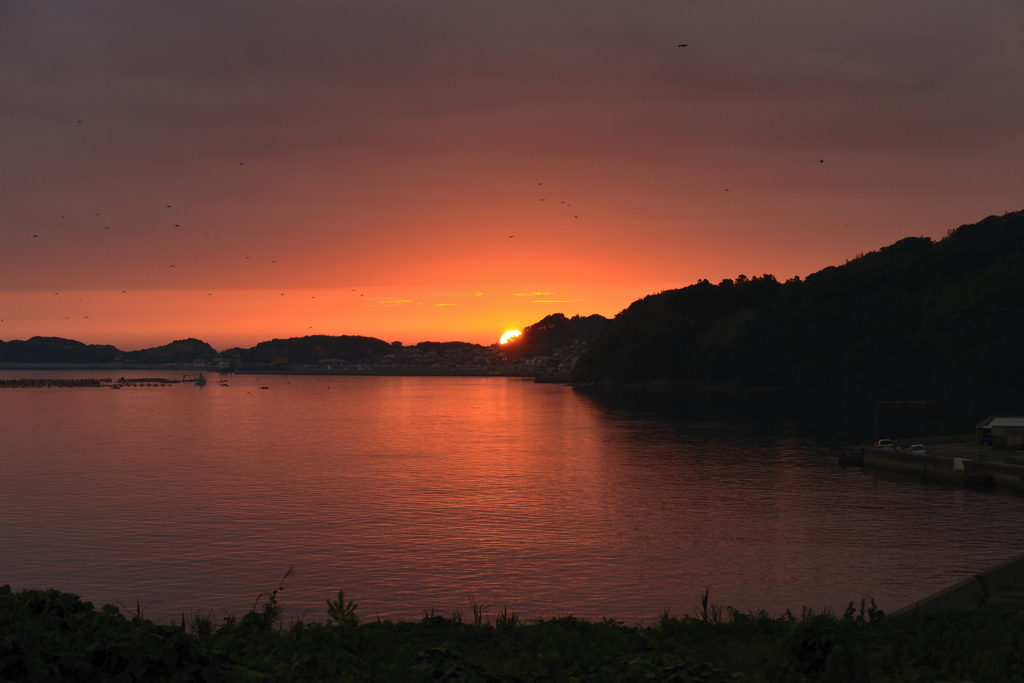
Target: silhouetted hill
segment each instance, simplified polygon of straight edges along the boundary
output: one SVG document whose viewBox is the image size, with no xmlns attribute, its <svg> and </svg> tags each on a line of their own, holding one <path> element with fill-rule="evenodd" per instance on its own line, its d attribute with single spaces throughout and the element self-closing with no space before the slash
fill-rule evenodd
<svg viewBox="0 0 1024 683">
<path fill-rule="evenodd" d="M 562 312 L 547 316 L 538 322 L 523 329 L 521 336 L 504 345 L 501 350 L 509 356 L 524 357 L 545 356 L 576 345 L 581 351 L 595 339 L 608 320 L 597 314 L 585 317 L 577 315 L 568 319 Z"/>
<path fill-rule="evenodd" d="M 208 344 L 198 339 L 189 338 L 182 340 L 177 340 L 167 345 L 136 351 L 122 353 L 124 358 L 137 363 L 159 364 L 190 363 L 196 360 L 211 360 L 218 355 L 215 349 Z"/>
<path fill-rule="evenodd" d="M 87 345 L 78 341 L 54 337 L 33 337 L 28 340 L 14 340 L 6 342 L 0 341 L 0 362 L 43 363 L 110 363 L 120 352 L 115 347 L 108 345 Z"/>
<path fill-rule="evenodd" d="M 425 341 L 414 344 L 414 348 L 424 352 L 434 351 L 441 353 L 449 351 L 453 351 L 475 349 L 486 349 L 484 346 L 467 342 L 439 342 Z"/>
<path fill-rule="evenodd" d="M 241 357 L 246 363 L 269 363 L 282 362 L 293 365 L 314 364 L 321 360 L 338 359 L 350 362 L 378 357 L 392 352 L 392 345 L 380 339 L 369 337 L 344 335 L 340 336 L 312 335 L 307 337 L 284 339 L 276 339 L 259 343 L 250 349 L 233 348 L 226 351 L 221 355 L 232 358 Z"/>
<path fill-rule="evenodd" d="M 573 370 L 577 382 L 645 383 L 663 381 L 699 385 L 770 386 L 839 390 L 902 397 L 918 395 L 978 395 L 1018 390 L 1024 377 L 1024 212 L 1018 212 L 960 227 L 938 242 L 922 237 L 904 239 L 879 251 L 861 255 L 839 267 L 830 267 L 806 277 L 779 284 L 771 274 L 751 279 L 741 277 L 714 285 L 705 280 L 692 286 L 645 297 L 618 314 L 603 330 Z"/>
</svg>

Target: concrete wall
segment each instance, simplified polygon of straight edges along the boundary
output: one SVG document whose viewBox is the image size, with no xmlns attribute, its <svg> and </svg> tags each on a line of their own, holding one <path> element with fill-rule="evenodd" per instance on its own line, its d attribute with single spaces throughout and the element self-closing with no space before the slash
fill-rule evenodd
<svg viewBox="0 0 1024 683">
<path fill-rule="evenodd" d="M 930 437 L 921 437 L 909 439 L 893 439 L 893 444 L 897 447 L 905 448 L 915 444 L 921 444 L 926 446 L 935 445 L 965 443 L 977 443 L 977 437 L 973 434 L 966 434 L 964 435 L 954 435 Z"/>
<path fill-rule="evenodd" d="M 864 448 L 863 468 L 866 474 L 871 474 L 872 470 L 880 470 L 903 474 L 916 476 L 921 478 L 958 484 L 964 483 L 964 472 L 953 469 L 953 456 L 922 455 L 905 452 Z"/>
<path fill-rule="evenodd" d="M 964 464 L 967 474 L 990 475 L 995 485 L 1011 487 L 1018 491 L 1024 491 L 1024 468 L 1021 464 L 992 461 L 979 461 L 965 460 Z"/>
<path fill-rule="evenodd" d="M 905 614 L 917 611 L 924 612 L 965 609 L 975 609 L 983 606 L 989 597 L 993 596 L 1016 583 L 1024 581 L 1024 554 L 996 566 L 898 610 L 892 614 Z"/>
<path fill-rule="evenodd" d="M 1024 427 L 992 427 L 992 444 L 994 450 L 1021 450 L 1024 445 Z"/>
</svg>

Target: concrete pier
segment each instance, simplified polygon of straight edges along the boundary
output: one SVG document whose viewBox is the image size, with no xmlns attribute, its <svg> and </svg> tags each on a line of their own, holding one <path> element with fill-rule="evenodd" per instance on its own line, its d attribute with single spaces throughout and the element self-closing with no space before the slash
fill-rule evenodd
<svg viewBox="0 0 1024 683">
<path fill-rule="evenodd" d="M 914 442 L 924 444 L 928 452 L 924 454 L 914 454 L 904 450 L 884 450 L 867 447 L 863 448 L 862 472 L 871 475 L 883 475 L 887 473 L 914 477 L 923 481 L 962 486 L 994 486 L 1012 489 L 1016 492 L 1024 493 L 1024 454 L 1018 452 L 994 451 L 989 447 L 963 441 L 967 437 L 941 437 L 933 439 L 922 439 Z M 840 464 L 853 465 L 852 458 L 840 459 Z M 897 446 L 905 445 L 898 441 Z"/>
<path fill-rule="evenodd" d="M 985 609 L 1002 610 L 1016 613 L 1024 612 L 1024 554 L 980 573 L 898 610 L 892 614 L 901 614 L 966 609 Z"/>
</svg>

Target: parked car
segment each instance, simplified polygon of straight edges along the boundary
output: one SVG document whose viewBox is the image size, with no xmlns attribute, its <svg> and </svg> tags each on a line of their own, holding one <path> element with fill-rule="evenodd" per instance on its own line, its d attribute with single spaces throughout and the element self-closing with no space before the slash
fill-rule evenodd
<svg viewBox="0 0 1024 683">
<path fill-rule="evenodd" d="M 909 451 L 912 454 L 923 455 L 928 453 L 925 446 L 921 444 L 914 444 L 910 446 Z"/>
<path fill-rule="evenodd" d="M 889 439 L 880 439 L 874 443 L 874 448 L 882 450 L 893 450 L 894 448 L 892 441 Z"/>
</svg>

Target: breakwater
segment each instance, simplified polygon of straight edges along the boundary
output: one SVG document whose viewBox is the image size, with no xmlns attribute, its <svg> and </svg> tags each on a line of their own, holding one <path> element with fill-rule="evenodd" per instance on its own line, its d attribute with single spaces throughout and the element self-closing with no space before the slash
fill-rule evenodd
<svg viewBox="0 0 1024 683">
<path fill-rule="evenodd" d="M 865 475 L 890 474 L 915 477 L 922 481 L 964 486 L 992 486 L 1009 488 L 1016 492 L 1024 493 L 1024 453 L 1003 451 L 994 451 L 989 447 L 976 444 L 969 435 L 898 441 L 895 450 L 880 449 L 865 447 L 858 453 L 847 454 L 840 457 L 840 464 L 844 466 L 861 466 Z M 913 443 L 925 445 L 927 453 L 913 453 L 902 449 Z"/>
<path fill-rule="evenodd" d="M 1024 611 L 1024 554 L 986 570 L 896 611 L 896 615 L 918 612 L 932 612 L 950 610 L 984 608 L 1018 612 Z"/>
</svg>

